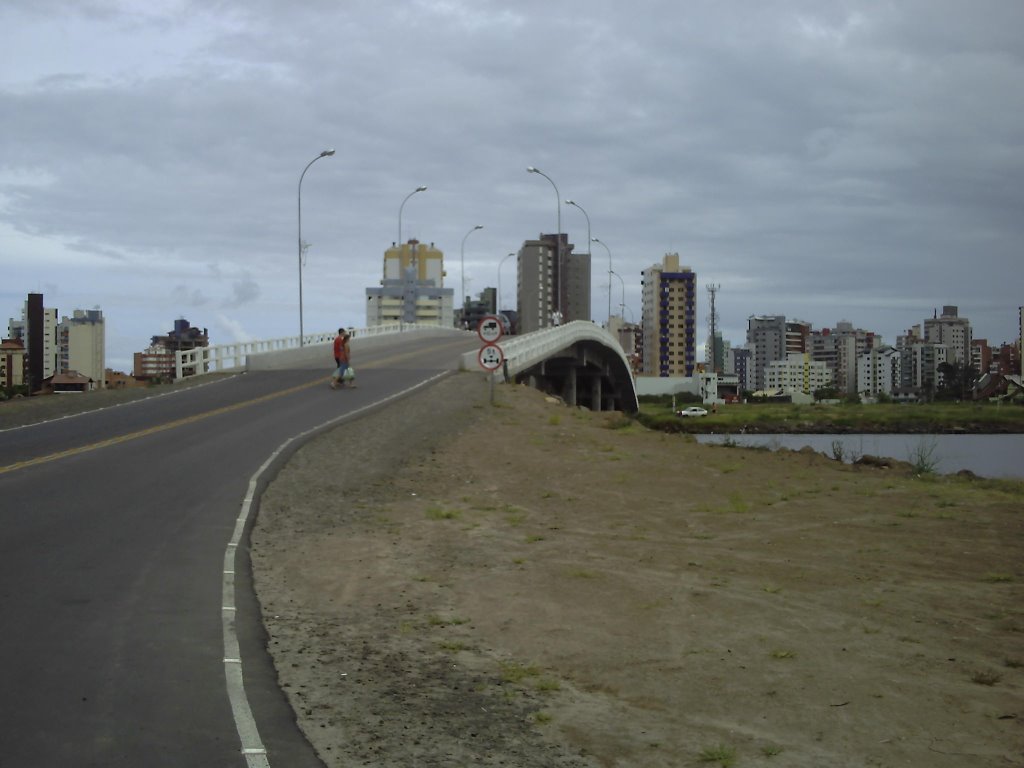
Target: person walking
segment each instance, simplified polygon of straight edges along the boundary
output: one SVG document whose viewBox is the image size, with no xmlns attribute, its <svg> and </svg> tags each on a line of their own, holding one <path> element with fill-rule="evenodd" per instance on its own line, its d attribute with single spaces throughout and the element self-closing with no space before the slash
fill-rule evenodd
<svg viewBox="0 0 1024 768">
<path fill-rule="evenodd" d="M 350 362 L 351 355 L 349 344 L 350 334 L 343 328 L 339 328 L 333 346 L 334 357 L 337 368 L 331 379 L 330 385 L 332 389 L 346 386 L 346 381 L 349 387 L 355 387 L 353 376 L 345 376 L 351 367 Z"/>
</svg>

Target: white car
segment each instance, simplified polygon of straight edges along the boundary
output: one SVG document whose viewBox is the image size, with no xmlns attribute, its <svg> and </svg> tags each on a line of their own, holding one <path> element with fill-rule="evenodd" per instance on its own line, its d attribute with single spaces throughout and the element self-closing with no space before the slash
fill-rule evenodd
<svg viewBox="0 0 1024 768">
<path fill-rule="evenodd" d="M 706 409 L 696 406 L 692 406 L 681 410 L 677 411 L 677 415 L 681 417 L 700 417 L 705 416 L 709 413 Z"/>
</svg>

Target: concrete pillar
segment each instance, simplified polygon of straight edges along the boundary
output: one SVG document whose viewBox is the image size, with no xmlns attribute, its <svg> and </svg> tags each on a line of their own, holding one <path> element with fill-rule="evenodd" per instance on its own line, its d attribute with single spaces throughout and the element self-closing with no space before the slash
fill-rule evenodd
<svg viewBox="0 0 1024 768">
<path fill-rule="evenodd" d="M 570 366 L 565 377 L 564 389 L 562 397 L 567 404 L 574 407 L 577 405 L 577 370 L 574 366 Z"/>
<path fill-rule="evenodd" d="M 602 397 L 602 378 L 599 374 L 591 377 L 591 409 L 595 411 L 600 411 L 604 410 L 604 405 Z"/>
</svg>

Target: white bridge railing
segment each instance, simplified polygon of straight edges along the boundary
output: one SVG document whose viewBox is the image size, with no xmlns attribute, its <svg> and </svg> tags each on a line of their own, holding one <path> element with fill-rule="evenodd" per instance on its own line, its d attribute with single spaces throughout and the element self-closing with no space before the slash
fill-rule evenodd
<svg viewBox="0 0 1024 768">
<path fill-rule="evenodd" d="M 245 369 L 248 356 L 332 342 L 336 335 L 336 330 L 325 333 L 307 334 L 302 337 L 302 345 L 298 336 L 266 340 L 257 340 L 196 348 L 175 352 L 175 378 L 179 380 L 214 372 L 235 371 Z M 426 325 L 410 323 L 395 323 L 350 330 L 354 337 L 367 337 L 426 329 L 436 329 L 437 325 Z"/>
<path fill-rule="evenodd" d="M 518 336 L 503 337 L 497 342 L 503 351 L 507 366 L 508 375 L 513 376 L 534 365 L 554 353 L 565 349 L 580 341 L 596 341 L 619 354 L 626 370 L 630 372 L 631 366 L 617 339 L 609 332 L 591 322 L 583 321 L 574 321 L 560 326 L 554 326 Z M 477 351 L 463 354 L 462 369 L 471 370 L 477 369 Z M 503 376 L 503 371 L 495 371 L 495 376 Z"/>
</svg>

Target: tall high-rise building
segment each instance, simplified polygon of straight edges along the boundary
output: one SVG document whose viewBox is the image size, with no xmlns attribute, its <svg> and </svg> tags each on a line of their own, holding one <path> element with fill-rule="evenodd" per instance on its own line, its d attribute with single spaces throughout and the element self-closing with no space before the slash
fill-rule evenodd
<svg viewBox="0 0 1024 768">
<path fill-rule="evenodd" d="M 591 280 L 590 253 L 572 253 L 573 244 L 569 243 L 567 235 L 562 232 L 561 239 L 562 265 L 558 264 L 558 234 L 541 234 L 538 239 L 524 241 L 517 255 L 517 305 L 520 333 L 525 333 L 575 320 L 590 320 Z"/>
<path fill-rule="evenodd" d="M 105 376 L 105 325 L 102 310 L 76 310 L 71 317 L 63 317 L 57 331 L 58 345 L 59 372 L 75 371 L 93 380 L 95 388 L 104 388 Z"/>
<path fill-rule="evenodd" d="M 924 341 L 936 344 L 940 344 L 949 348 L 948 362 L 954 362 L 963 365 L 969 365 L 971 361 L 971 351 L 972 329 L 967 318 L 958 316 L 958 306 L 947 305 L 943 307 L 941 316 L 936 313 L 933 318 L 924 320 Z"/>
<path fill-rule="evenodd" d="M 44 307 L 42 293 L 29 293 L 20 319 L 10 319 L 8 328 L 10 338 L 22 340 L 27 361 L 27 383 L 32 392 L 38 391 L 42 386 L 43 380 L 52 376 L 58 369 L 57 324 L 57 310 Z"/>
<path fill-rule="evenodd" d="M 750 369 L 748 373 L 750 384 L 754 390 L 764 390 L 766 385 L 766 371 L 769 364 L 775 361 L 784 361 L 790 353 L 807 353 L 807 340 L 810 333 L 810 323 L 798 320 L 787 321 L 784 315 L 775 316 L 752 316 L 748 317 L 747 346 L 751 351 Z"/>
<path fill-rule="evenodd" d="M 454 323 L 453 306 L 453 289 L 444 287 L 443 252 L 432 245 L 427 246 L 413 239 L 398 246 L 394 245 L 385 251 L 383 262 L 383 274 L 380 287 L 366 287 L 367 308 L 366 321 L 368 326 L 405 322 L 451 327 Z"/>
<path fill-rule="evenodd" d="M 661 264 L 654 264 L 643 272 L 642 316 L 644 333 L 642 370 L 644 374 L 662 377 L 694 375 L 696 361 L 696 329 L 697 297 L 696 274 L 688 267 L 680 267 L 678 253 L 671 253 L 664 256 Z"/>
<path fill-rule="evenodd" d="M 839 321 L 834 328 L 827 328 L 811 331 L 808 338 L 809 351 L 813 359 L 826 363 L 832 375 L 832 383 L 838 391 L 847 394 L 854 394 L 857 390 L 857 361 L 859 356 L 879 345 L 882 340 L 872 332 L 855 328 L 849 321 Z"/>
</svg>

